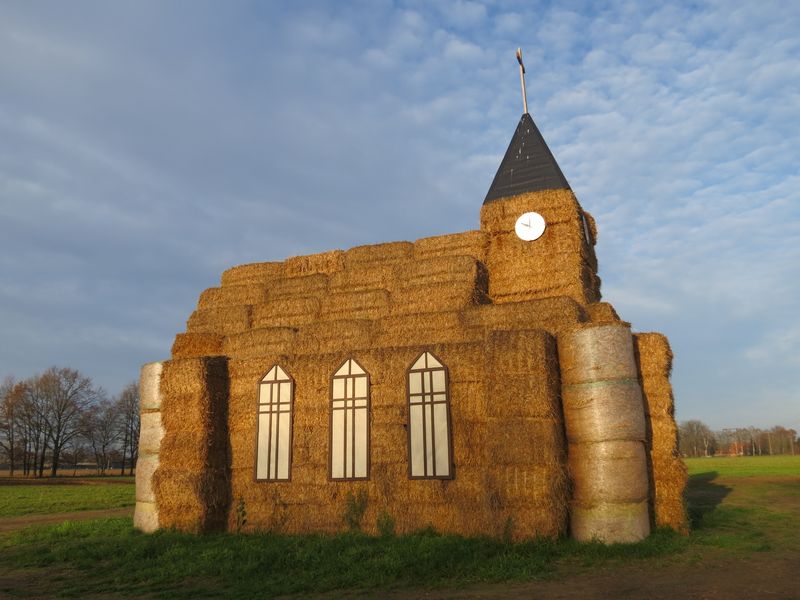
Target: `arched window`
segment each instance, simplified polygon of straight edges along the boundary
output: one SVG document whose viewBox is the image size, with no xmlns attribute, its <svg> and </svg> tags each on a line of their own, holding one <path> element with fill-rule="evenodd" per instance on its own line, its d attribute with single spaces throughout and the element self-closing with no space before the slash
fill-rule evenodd
<svg viewBox="0 0 800 600">
<path fill-rule="evenodd" d="M 450 413 L 449 406 L 449 388 L 447 368 L 429 352 L 425 352 L 416 360 L 408 371 L 409 441 L 409 477 L 414 478 L 441 478 L 446 479 L 452 477 Z"/>
<path fill-rule="evenodd" d="M 265 481 L 290 480 L 293 397 L 294 393 L 294 380 L 279 366 L 275 364 L 259 383 L 256 464 L 256 480 Z"/>
<path fill-rule="evenodd" d="M 349 480 L 369 478 L 369 376 L 355 360 L 349 358 L 333 375 L 331 385 L 330 449 L 329 470 L 331 479 Z"/>
</svg>

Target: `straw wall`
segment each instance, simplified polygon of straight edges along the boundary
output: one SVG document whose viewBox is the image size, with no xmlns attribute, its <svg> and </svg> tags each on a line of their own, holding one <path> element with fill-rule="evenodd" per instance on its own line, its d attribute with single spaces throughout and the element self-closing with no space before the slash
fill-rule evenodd
<svg viewBox="0 0 800 600">
<path fill-rule="evenodd" d="M 645 414 L 648 427 L 647 449 L 652 472 L 650 499 L 653 506 L 654 522 L 657 527 L 667 526 L 682 532 L 688 531 L 683 495 L 687 480 L 686 468 L 679 456 L 677 445 L 677 429 L 674 418 L 674 402 L 669 378 L 672 362 L 672 353 L 666 337 L 657 333 L 642 333 L 634 335 L 634 341 L 640 382 L 642 387 L 645 405 Z"/>
<path fill-rule="evenodd" d="M 165 433 L 160 445 L 159 465 L 153 476 L 153 485 L 160 526 L 195 532 L 223 529 L 229 504 L 227 407 L 228 389 L 227 359 L 223 357 L 175 359 L 164 363 L 161 379 L 161 414 Z"/>
<path fill-rule="evenodd" d="M 563 430 L 559 409 L 555 343 L 544 331 L 521 334 L 496 334 L 487 341 L 491 351 L 487 357 L 484 342 L 395 347 L 357 351 L 352 354 L 371 376 L 371 479 L 359 482 L 328 481 L 329 376 L 349 357 L 345 352 L 309 355 L 264 355 L 258 358 L 232 359 L 230 365 L 231 494 L 235 505 L 241 497 L 247 508 L 249 526 L 255 530 L 276 530 L 290 532 L 342 530 L 347 494 L 364 490 L 368 500 L 362 528 L 375 533 L 378 514 L 386 513 L 395 519 L 397 532 L 407 532 L 430 525 L 445 533 L 501 535 L 505 531 L 519 537 L 560 534 L 565 528 L 565 480 Z M 406 370 L 424 350 L 432 351 L 449 369 L 454 480 L 412 480 L 408 479 Z M 291 482 L 254 482 L 256 382 L 276 361 L 296 380 Z M 236 516 L 230 511 L 228 525 L 232 527 Z"/>
<path fill-rule="evenodd" d="M 444 235 L 420 239 L 414 242 L 413 255 L 415 259 L 422 259 L 446 256 L 469 256 L 485 264 L 488 247 L 488 235 L 482 231 L 469 231 L 463 233 Z"/>
<path fill-rule="evenodd" d="M 645 427 L 644 410 L 629 326 L 624 323 L 602 325 L 588 324 L 577 327 L 559 337 L 559 353 L 562 383 L 562 395 L 567 438 L 569 442 L 569 461 L 573 490 L 571 506 L 571 530 L 574 538 L 585 541 L 596 538 L 606 543 L 639 541 L 650 533 L 648 502 L 649 479 L 645 445 Z"/>
</svg>

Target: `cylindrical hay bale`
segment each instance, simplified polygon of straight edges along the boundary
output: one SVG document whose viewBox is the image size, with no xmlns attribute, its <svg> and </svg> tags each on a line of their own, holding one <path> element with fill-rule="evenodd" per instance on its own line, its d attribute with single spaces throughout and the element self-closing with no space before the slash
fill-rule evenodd
<svg viewBox="0 0 800 600">
<path fill-rule="evenodd" d="M 152 484 L 152 477 L 159 464 L 158 454 L 146 454 L 138 456 L 136 467 L 135 498 L 137 502 L 144 502 L 155 503 L 155 495 Z"/>
<path fill-rule="evenodd" d="M 565 333 L 558 340 L 566 434 L 568 441 L 568 458 L 573 487 L 573 499 L 571 505 L 571 527 L 573 538 L 584 541 L 597 539 L 605 543 L 625 543 L 641 540 L 649 534 L 650 526 L 648 495 L 649 491 L 649 477 L 644 442 L 646 436 L 644 406 L 629 325 L 620 323 L 586 324 Z"/>
<path fill-rule="evenodd" d="M 599 499 L 611 503 L 637 503 L 646 502 L 648 495 L 648 482 L 646 466 L 646 455 L 644 445 L 637 441 L 612 441 L 600 443 L 576 444 L 570 447 L 568 463 L 574 486 L 573 502 L 580 506 L 592 506 Z"/>
<path fill-rule="evenodd" d="M 640 541 L 648 536 L 650 531 L 650 523 L 648 507 L 648 501 L 637 503 L 615 503 L 601 504 L 590 507 L 584 507 L 573 504 L 571 508 L 571 533 L 573 538 L 579 541 L 590 541 L 595 540 L 605 543 L 631 543 Z"/>
<path fill-rule="evenodd" d="M 637 380 L 624 380 L 620 381 L 602 381 L 577 385 L 565 385 L 562 389 L 562 399 L 567 437 L 570 442 L 595 442 L 607 440 L 645 440 L 645 421 L 641 389 Z"/>
<path fill-rule="evenodd" d="M 587 324 L 559 336 L 559 354 L 562 382 L 566 385 L 605 380 L 630 379 L 636 380 L 639 376 L 633 352 L 632 338 L 629 324 L 622 322 L 618 323 Z"/>
<path fill-rule="evenodd" d="M 153 475 L 158 466 L 158 454 L 164 433 L 160 411 L 162 399 L 160 382 L 163 369 L 163 362 L 151 362 L 141 368 L 139 381 L 141 422 L 139 445 L 139 457 L 136 467 L 136 504 L 134 514 L 134 527 L 146 533 L 155 532 L 159 527 L 158 511 L 152 484 Z"/>
<path fill-rule="evenodd" d="M 151 362 L 142 366 L 140 373 L 140 410 L 159 410 L 161 405 L 160 384 L 160 380 L 163 367 L 163 362 Z"/>
</svg>

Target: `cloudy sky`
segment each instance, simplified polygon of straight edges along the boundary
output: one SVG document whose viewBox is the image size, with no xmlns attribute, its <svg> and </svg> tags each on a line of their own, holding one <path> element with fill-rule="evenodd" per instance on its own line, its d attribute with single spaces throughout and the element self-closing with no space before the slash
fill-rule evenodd
<svg viewBox="0 0 800 600">
<path fill-rule="evenodd" d="M 629 2 L 444 1 L 274 2 L 225 1 L 35 2 L 7 0 L 0 4 L 0 376 L 27 377 L 52 365 L 76 367 L 116 394 L 145 362 L 167 358 L 174 334 L 182 330 L 201 290 L 218 284 L 220 272 L 231 266 L 338 248 L 476 229 L 480 205 L 522 112 L 514 50 L 524 47 L 531 112 L 585 209 L 596 217 L 600 231 L 598 250 L 604 297 L 639 331 L 658 330 L 669 335 L 676 357 L 673 377 L 678 420 L 700 418 L 713 427 L 788 425 L 800 429 L 800 179 L 800 3 L 783 1 Z"/>
</svg>

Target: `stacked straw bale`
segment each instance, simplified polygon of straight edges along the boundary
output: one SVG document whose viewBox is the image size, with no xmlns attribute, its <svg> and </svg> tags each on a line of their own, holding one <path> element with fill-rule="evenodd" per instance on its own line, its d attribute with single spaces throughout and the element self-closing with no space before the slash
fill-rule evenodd
<svg viewBox="0 0 800 600">
<path fill-rule="evenodd" d="M 533 192 L 485 204 L 481 211 L 481 229 L 490 235 L 486 264 L 491 274 L 489 285 L 489 294 L 495 303 L 512 302 L 564 295 L 571 297 L 582 304 L 598 301 L 600 297 L 596 259 L 591 241 L 586 239 L 581 220 L 582 210 L 571 190 L 560 189 Z M 523 213 L 534 210 L 543 216 L 547 224 L 544 234 L 534 244 L 520 240 L 514 232 L 515 220 Z"/>
<path fill-rule="evenodd" d="M 463 233 L 437 236 L 419 239 L 414 244 L 413 255 L 416 260 L 450 256 L 469 256 L 485 264 L 488 248 L 488 235 L 482 231 L 469 231 Z"/>
<path fill-rule="evenodd" d="M 140 416 L 141 422 L 136 469 L 134 527 L 145 532 L 153 532 L 159 528 L 159 518 L 155 492 L 153 485 L 153 475 L 159 466 L 159 455 L 164 432 L 161 417 L 161 404 L 160 379 L 164 363 L 154 362 L 143 365 L 140 377 Z"/>
<path fill-rule="evenodd" d="M 262 284 L 266 284 L 277 278 L 283 276 L 284 270 L 284 262 L 262 262 L 240 265 L 226 270 L 221 277 L 221 282 L 222 286 L 233 285 Z"/>
<path fill-rule="evenodd" d="M 160 443 L 159 465 L 152 479 L 158 511 L 159 526 L 195 532 L 224 529 L 229 503 L 227 406 L 228 408 L 228 383 L 227 360 L 223 357 L 174 359 L 164 363 L 161 378 L 161 413 L 164 430 L 164 436 Z"/>
<path fill-rule="evenodd" d="M 620 318 L 611 304 L 604 302 L 595 302 L 586 306 L 586 311 L 589 317 L 589 320 L 594 323 L 610 323 L 619 322 Z"/>
<path fill-rule="evenodd" d="M 574 538 L 584 541 L 596 538 L 606 543 L 639 541 L 650 533 L 648 468 L 644 442 L 646 437 L 644 411 L 641 389 L 638 382 L 631 334 L 627 322 L 606 324 L 583 324 L 559 337 L 559 353 L 562 383 L 562 396 L 569 449 L 569 465 L 573 488 L 571 507 L 571 530 Z"/>
<path fill-rule="evenodd" d="M 360 351 L 353 355 L 371 376 L 370 480 L 354 482 L 328 481 L 329 378 L 347 356 L 341 352 L 310 354 L 265 354 L 258 358 L 231 359 L 229 424 L 231 449 L 231 496 L 245 502 L 251 529 L 291 532 L 338 531 L 344 528 L 343 518 L 348 494 L 365 492 L 368 500 L 363 526 L 366 531 L 375 533 L 377 517 L 385 512 L 394 518 L 398 532 L 407 532 L 430 525 L 443 532 L 496 536 L 511 531 L 515 537 L 557 535 L 565 529 L 566 483 L 564 456 L 563 425 L 558 407 L 558 375 L 552 368 L 557 355 L 552 337 L 543 332 L 505 333 L 478 342 L 392 347 Z M 423 351 L 431 351 L 446 363 L 449 373 L 455 478 L 451 480 L 408 480 L 406 370 Z M 291 482 L 258 483 L 254 481 L 255 412 L 253 399 L 259 379 L 277 361 L 296 381 Z M 509 369 L 510 386 L 487 387 L 487 370 L 502 378 L 501 368 Z M 489 359 L 485 352 L 487 342 L 494 351 Z M 235 516 L 231 510 L 228 525 L 232 528 Z"/>
<path fill-rule="evenodd" d="M 558 359 L 555 340 L 544 331 L 523 331 L 495 331 L 488 334 L 485 377 L 487 382 L 485 439 L 483 446 L 486 450 L 486 494 L 495 530 L 502 529 L 505 523 L 511 523 L 511 534 L 517 539 L 541 536 L 556 537 L 566 530 L 568 497 L 568 478 L 566 474 L 564 428 L 560 399 L 560 383 L 558 373 Z"/>
<path fill-rule="evenodd" d="M 684 533 L 688 531 L 683 495 L 687 480 L 686 468 L 679 455 L 677 445 L 677 429 L 674 418 L 674 404 L 672 390 L 669 379 L 672 363 L 672 353 L 666 337 L 657 333 L 642 333 L 634 335 L 634 341 L 640 381 L 644 398 L 648 433 L 647 448 L 652 473 L 650 499 L 653 506 L 654 524 L 658 527 L 669 527 Z"/>
<path fill-rule="evenodd" d="M 559 297 L 502 304 L 493 304 L 476 307 L 463 312 L 463 321 L 467 327 L 482 327 L 488 329 L 506 330 L 511 329 L 542 329 L 554 335 L 573 328 L 576 324 L 589 321 L 585 308 L 569 297 L 563 296 Z"/>
</svg>

